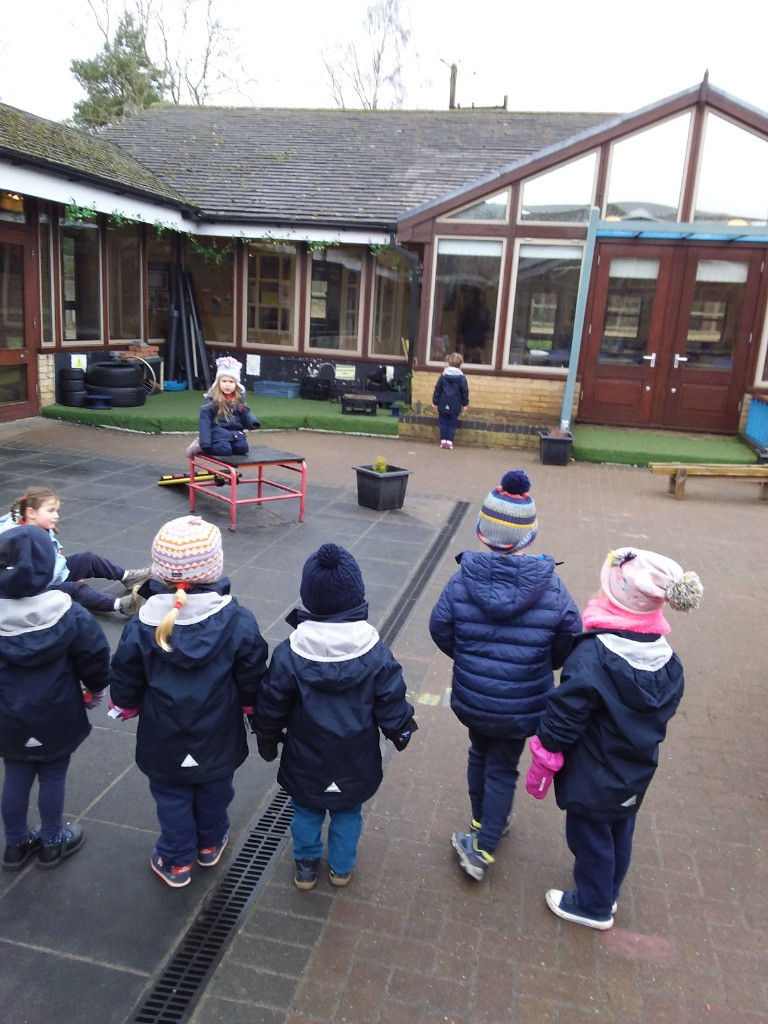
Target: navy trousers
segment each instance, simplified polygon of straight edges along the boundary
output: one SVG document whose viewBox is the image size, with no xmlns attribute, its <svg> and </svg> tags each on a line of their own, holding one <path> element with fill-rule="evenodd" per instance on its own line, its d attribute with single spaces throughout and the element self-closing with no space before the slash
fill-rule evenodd
<svg viewBox="0 0 768 1024">
<path fill-rule="evenodd" d="M 566 840 L 574 859 L 573 872 L 579 906 L 588 914 L 597 918 L 605 918 L 611 915 L 611 906 L 618 900 L 620 889 L 630 864 L 636 815 L 610 822 L 598 822 L 567 810 L 566 815 Z"/>
<path fill-rule="evenodd" d="M 68 579 L 54 587 L 69 594 L 72 600 L 93 612 L 105 613 L 114 610 L 116 596 L 104 593 L 83 582 L 82 579 L 101 579 L 121 581 L 125 571 L 123 567 L 101 556 L 86 551 L 68 555 L 66 559 L 70 574 Z"/>
<path fill-rule="evenodd" d="M 440 432 L 440 439 L 453 442 L 459 418 L 459 414 L 453 414 L 438 412 Z"/>
<path fill-rule="evenodd" d="M 157 815 L 161 830 L 161 834 L 156 843 L 157 852 L 168 866 L 181 866 L 189 864 L 196 858 L 197 851 L 219 844 L 229 830 L 228 807 L 234 797 L 233 774 L 221 779 L 202 783 L 185 785 L 166 785 L 150 780 L 150 791 L 156 803 Z"/>
<path fill-rule="evenodd" d="M 490 854 L 495 851 L 510 815 L 518 776 L 518 763 L 525 746 L 526 738 L 503 738 L 489 737 L 469 728 L 470 747 L 468 754 L 467 781 L 473 818 L 483 826 L 477 832 L 477 847 Z"/>
<path fill-rule="evenodd" d="M 55 840 L 63 828 L 66 777 L 70 761 L 70 755 L 51 761 L 21 761 L 4 759 L 5 776 L 2 794 L 1 809 L 7 845 L 22 845 L 29 837 L 28 813 L 31 790 L 36 777 L 39 783 L 38 798 L 38 808 L 41 820 L 40 835 L 44 843 Z"/>
</svg>

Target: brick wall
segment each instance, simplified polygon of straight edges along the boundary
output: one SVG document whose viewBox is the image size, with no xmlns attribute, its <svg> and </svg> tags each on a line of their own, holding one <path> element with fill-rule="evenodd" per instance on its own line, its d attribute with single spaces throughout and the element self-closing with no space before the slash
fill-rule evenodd
<svg viewBox="0 0 768 1024">
<path fill-rule="evenodd" d="M 54 403 L 56 386 L 54 357 L 53 354 L 42 353 L 38 355 L 38 374 L 39 404 L 40 408 Z"/>
<path fill-rule="evenodd" d="M 528 378 L 507 378 L 475 375 L 468 377 L 470 405 L 470 412 L 477 416 L 482 409 L 490 412 L 508 414 L 511 419 L 534 419 L 543 423 L 555 424 L 559 422 L 565 381 L 559 380 Z M 431 409 L 432 394 L 440 372 L 424 371 L 415 371 L 412 384 L 412 407 L 416 410 L 419 402 L 423 409 Z"/>
</svg>

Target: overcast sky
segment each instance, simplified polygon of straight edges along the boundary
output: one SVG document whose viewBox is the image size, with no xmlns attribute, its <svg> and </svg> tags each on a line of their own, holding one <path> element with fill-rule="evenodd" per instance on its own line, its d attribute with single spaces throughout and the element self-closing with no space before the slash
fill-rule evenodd
<svg viewBox="0 0 768 1024">
<path fill-rule="evenodd" d="M 768 75 L 765 49 L 768 25 L 768 5 L 758 0 L 736 0 L 708 5 L 698 0 L 651 0 L 629 5 L 606 0 L 488 0 L 410 0 L 412 39 L 408 52 L 408 91 L 405 106 L 441 109 L 448 107 L 450 64 L 458 64 L 457 100 L 461 107 L 501 105 L 506 94 L 510 110 L 578 110 L 628 113 L 699 83 L 708 68 L 711 83 L 761 110 L 768 111 Z M 221 20 L 236 31 L 249 77 L 254 78 L 247 97 L 230 94 L 217 100 L 235 105 L 333 107 L 320 54 L 321 47 L 357 34 L 368 0 L 277 0 L 217 0 Z M 6 20 L 0 31 L 0 101 L 57 121 L 68 117 L 83 94 L 68 69 L 71 59 L 95 56 L 102 43 L 85 0 L 26 0 L 19 9 L 24 25 Z"/>
</svg>

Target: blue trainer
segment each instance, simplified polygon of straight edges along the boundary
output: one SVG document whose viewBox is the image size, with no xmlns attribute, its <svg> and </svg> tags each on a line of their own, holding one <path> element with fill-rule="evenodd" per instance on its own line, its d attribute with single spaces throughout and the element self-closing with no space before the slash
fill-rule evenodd
<svg viewBox="0 0 768 1024">
<path fill-rule="evenodd" d="M 151 868 L 166 884 L 173 888 L 178 888 L 183 887 L 189 884 L 191 880 L 191 872 L 192 864 L 181 865 L 175 866 L 166 864 L 155 849 L 152 853 L 151 858 Z"/>
<path fill-rule="evenodd" d="M 480 882 L 483 878 L 487 867 L 494 862 L 494 857 L 485 851 L 478 849 L 476 840 L 473 834 L 469 833 L 456 832 L 452 835 L 451 842 L 459 857 L 461 868 L 471 877 Z"/>
<path fill-rule="evenodd" d="M 197 863 L 203 867 L 213 867 L 218 863 L 228 843 L 228 833 L 219 843 L 212 846 L 198 850 Z"/>
<path fill-rule="evenodd" d="M 295 867 L 294 882 L 297 888 L 301 890 L 311 890 L 316 886 L 319 864 L 319 858 L 295 859 Z"/>
</svg>

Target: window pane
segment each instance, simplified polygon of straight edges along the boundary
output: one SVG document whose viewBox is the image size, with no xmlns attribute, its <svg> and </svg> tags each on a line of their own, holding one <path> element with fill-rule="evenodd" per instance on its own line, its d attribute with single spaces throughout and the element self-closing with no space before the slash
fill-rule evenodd
<svg viewBox="0 0 768 1024">
<path fill-rule="evenodd" d="M 768 215 L 765 184 L 768 179 L 768 142 L 710 113 L 707 116 L 704 142 L 695 207 L 695 219 L 714 222 L 742 221 L 755 224 L 766 224 Z"/>
<path fill-rule="evenodd" d="M 50 220 L 48 212 L 41 212 L 38 219 L 39 233 L 40 268 L 41 336 L 42 344 L 50 344 L 54 341 L 53 332 L 52 296 L 50 247 L 51 243 Z"/>
<path fill-rule="evenodd" d="M 386 251 L 377 256 L 375 274 L 375 306 L 373 332 L 371 343 L 371 354 L 385 356 L 402 356 L 407 355 L 407 341 L 409 332 L 409 323 L 411 284 L 408 265 L 403 257 L 397 253 Z M 406 344 L 404 348 L 403 338 Z"/>
<path fill-rule="evenodd" d="M 293 327 L 295 300 L 295 247 L 287 245 L 266 248 L 253 245 L 248 248 L 248 269 L 246 315 L 246 340 L 252 343 L 290 347 L 295 345 Z"/>
<path fill-rule="evenodd" d="M 206 239 L 201 243 L 205 246 L 215 246 L 216 257 L 206 256 L 195 251 L 187 254 L 187 267 L 192 279 L 204 339 L 207 344 L 217 343 L 232 344 L 234 340 L 234 264 L 231 241 L 227 239 Z"/>
<path fill-rule="evenodd" d="M 100 340 L 101 336 L 101 278 L 99 252 L 99 229 L 96 221 L 70 223 L 62 219 L 60 223 L 61 273 L 63 304 L 64 339 L 82 341 Z"/>
<path fill-rule="evenodd" d="M 0 221 L 10 221 L 16 223 L 24 223 L 26 219 L 23 196 L 13 192 L 0 191 Z"/>
<path fill-rule="evenodd" d="M 691 114 L 686 114 L 614 143 L 611 150 L 610 177 L 607 189 L 606 217 L 613 219 L 648 219 L 666 221 L 678 220 Z"/>
<path fill-rule="evenodd" d="M 0 405 L 22 402 L 27 401 L 27 367 L 22 365 L 1 365 L 0 370 Z"/>
<path fill-rule="evenodd" d="M 108 278 L 109 327 L 110 340 L 137 339 L 141 336 L 141 301 L 139 259 L 139 231 L 136 225 L 115 226 L 108 224 L 106 233 Z"/>
<path fill-rule="evenodd" d="M 687 369 L 702 369 L 729 372 L 733 364 L 733 351 L 740 319 L 744 292 L 748 275 L 749 264 L 735 261 L 717 260 L 700 260 L 697 267 L 696 282 L 686 340 Z"/>
<path fill-rule="evenodd" d="M 582 250 L 580 246 L 521 245 L 519 254 L 510 347 L 506 361 L 508 365 L 565 367 L 569 362 L 581 266 Z"/>
<path fill-rule="evenodd" d="M 464 209 L 452 214 L 446 219 L 461 220 L 490 221 L 502 222 L 507 220 L 508 200 L 508 191 L 504 191 L 484 199 Z"/>
<path fill-rule="evenodd" d="M 8 243 L 0 243 L 0 350 L 19 350 L 24 348 L 24 250 L 22 244 Z"/>
<path fill-rule="evenodd" d="M 481 365 L 492 365 L 493 359 L 502 250 L 502 242 L 447 239 L 438 241 L 438 249 L 434 295 L 430 360 L 443 361 L 448 353 L 459 350 L 466 362 Z"/>
<path fill-rule="evenodd" d="M 173 287 L 174 247 L 172 236 L 164 232 L 159 234 L 152 228 L 147 235 L 147 277 L 148 317 L 147 332 L 150 339 L 167 339 L 169 314 Z"/>
<path fill-rule="evenodd" d="M 660 262 L 656 259 L 615 258 L 611 262 L 603 332 L 599 357 L 599 363 L 618 365 L 642 365 L 649 337 L 652 311 L 657 285 Z"/>
<path fill-rule="evenodd" d="M 328 250 L 312 253 L 312 269 L 310 287 L 310 347 L 346 351 L 357 351 L 359 347 L 359 331 L 363 251 L 359 246 Z"/>
<path fill-rule="evenodd" d="M 596 154 L 592 153 L 527 181 L 523 185 L 520 221 L 557 222 L 587 222 L 593 200 L 596 163 Z"/>
</svg>

